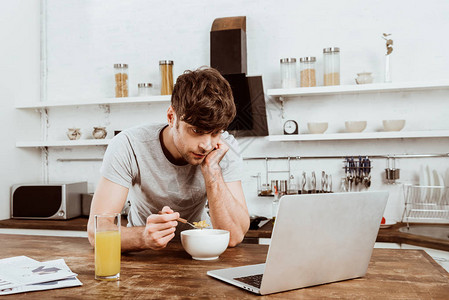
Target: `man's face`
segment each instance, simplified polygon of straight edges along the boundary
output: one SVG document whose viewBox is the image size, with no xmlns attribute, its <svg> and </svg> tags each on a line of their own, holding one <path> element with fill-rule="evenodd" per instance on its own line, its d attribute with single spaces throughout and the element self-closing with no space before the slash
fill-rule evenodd
<svg viewBox="0 0 449 300">
<path fill-rule="evenodd" d="M 218 130 L 211 132 L 205 132 L 200 129 L 185 122 L 177 119 L 175 122 L 173 129 L 173 139 L 175 147 L 186 162 L 192 165 L 198 165 L 202 163 L 207 155 L 216 148 L 221 136 L 222 130 Z"/>
</svg>

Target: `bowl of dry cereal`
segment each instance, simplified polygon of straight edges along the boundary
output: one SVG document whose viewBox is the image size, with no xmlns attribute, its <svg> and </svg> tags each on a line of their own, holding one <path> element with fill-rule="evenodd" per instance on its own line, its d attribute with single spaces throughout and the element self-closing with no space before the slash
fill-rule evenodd
<svg viewBox="0 0 449 300">
<path fill-rule="evenodd" d="M 216 259 L 227 249 L 229 242 L 230 235 L 229 231 L 225 230 L 217 229 L 197 229 L 185 230 L 181 232 L 181 242 L 186 252 L 190 254 L 194 260 L 212 260 Z"/>
</svg>

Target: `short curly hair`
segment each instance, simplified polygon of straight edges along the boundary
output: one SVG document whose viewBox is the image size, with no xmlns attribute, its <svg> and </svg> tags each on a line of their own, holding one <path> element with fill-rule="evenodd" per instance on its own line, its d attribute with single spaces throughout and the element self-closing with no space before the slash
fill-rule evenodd
<svg viewBox="0 0 449 300">
<path fill-rule="evenodd" d="M 236 114 L 236 109 L 231 88 L 228 82 L 215 68 L 203 67 L 196 70 L 188 70 L 178 77 L 175 84 L 171 98 L 171 104 L 175 112 L 179 119 L 205 132 L 211 132 L 219 130 L 225 130 L 233 120 Z"/>
</svg>

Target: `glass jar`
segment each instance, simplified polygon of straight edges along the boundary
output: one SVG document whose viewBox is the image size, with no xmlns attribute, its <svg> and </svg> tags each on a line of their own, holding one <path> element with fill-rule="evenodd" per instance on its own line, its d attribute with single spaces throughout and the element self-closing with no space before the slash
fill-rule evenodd
<svg viewBox="0 0 449 300">
<path fill-rule="evenodd" d="M 173 90 L 173 68 L 174 62 L 170 60 L 163 60 L 159 61 L 160 68 L 161 84 L 161 95 L 171 95 Z"/>
<path fill-rule="evenodd" d="M 300 86 L 303 87 L 312 87 L 316 86 L 316 70 L 315 65 L 316 61 L 316 57 L 302 57 L 304 58 L 300 58 Z"/>
<path fill-rule="evenodd" d="M 293 88 L 297 87 L 296 68 L 296 58 L 282 58 L 284 59 L 280 59 L 281 79 L 281 87 L 284 88 Z"/>
<path fill-rule="evenodd" d="M 279 206 L 279 195 L 277 190 L 275 187 L 274 197 L 272 203 L 272 222 L 274 223 L 278 212 Z"/>
<path fill-rule="evenodd" d="M 114 64 L 115 84 L 115 97 L 128 97 L 128 65 L 126 64 Z"/>
<path fill-rule="evenodd" d="M 138 96 L 142 97 L 143 96 L 148 96 L 152 95 L 153 88 L 151 83 L 139 83 L 138 86 Z"/>
<path fill-rule="evenodd" d="M 324 80 L 324 86 L 336 85 L 340 85 L 340 48 L 336 47 L 323 48 Z"/>
</svg>

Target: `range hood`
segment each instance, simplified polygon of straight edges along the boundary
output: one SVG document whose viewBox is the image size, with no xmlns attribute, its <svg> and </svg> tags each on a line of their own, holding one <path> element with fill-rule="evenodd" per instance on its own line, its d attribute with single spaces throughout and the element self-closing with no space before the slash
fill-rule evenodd
<svg viewBox="0 0 449 300">
<path fill-rule="evenodd" d="M 232 91 L 237 111 L 237 115 L 228 128 L 228 131 L 235 136 L 264 136 L 268 135 L 265 102 L 262 79 L 262 76 L 247 76 L 246 25 L 246 17 L 232 17 L 215 19 L 213 23 L 210 35 L 210 42 L 211 46 L 210 57 L 211 66 L 219 71 L 230 84 Z"/>
</svg>

